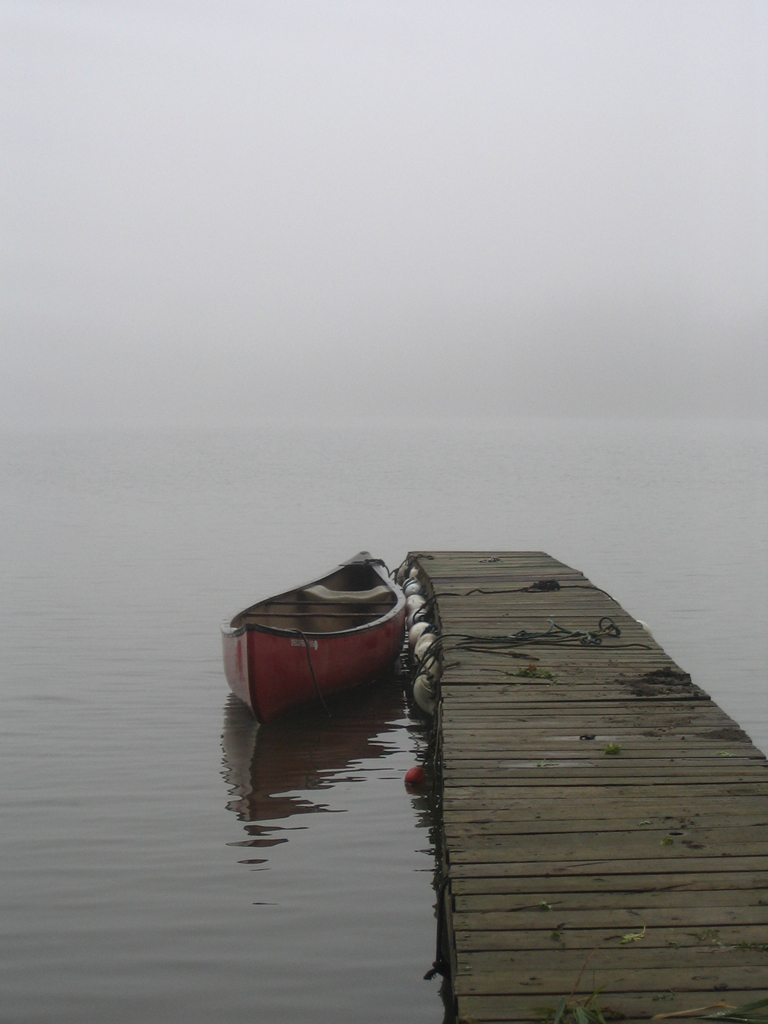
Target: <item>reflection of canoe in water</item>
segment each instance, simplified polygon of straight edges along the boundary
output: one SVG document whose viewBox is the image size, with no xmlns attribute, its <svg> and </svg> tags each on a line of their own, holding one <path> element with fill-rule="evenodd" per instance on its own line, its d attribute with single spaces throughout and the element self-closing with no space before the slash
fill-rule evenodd
<svg viewBox="0 0 768 1024">
<path fill-rule="evenodd" d="M 267 722 L 290 709 L 322 700 L 323 696 L 355 687 L 380 675 L 393 663 L 401 649 L 404 635 L 405 601 L 403 594 L 390 579 L 383 565 L 363 552 L 320 579 L 246 608 L 222 627 L 224 667 L 231 690 L 250 707 L 258 721 Z"/>
<path fill-rule="evenodd" d="M 402 684 L 390 675 L 373 686 L 360 688 L 334 704 L 331 718 L 315 707 L 266 725 L 259 725 L 239 701 L 231 700 L 226 707 L 223 737 L 225 779 L 231 788 L 228 806 L 243 822 L 267 822 L 324 810 L 324 805 L 311 800 L 306 791 L 327 790 L 337 781 L 337 776 L 360 761 L 380 758 L 400 747 L 399 732 L 406 711 Z M 251 834 L 273 831 L 268 828 L 251 829 Z"/>
</svg>

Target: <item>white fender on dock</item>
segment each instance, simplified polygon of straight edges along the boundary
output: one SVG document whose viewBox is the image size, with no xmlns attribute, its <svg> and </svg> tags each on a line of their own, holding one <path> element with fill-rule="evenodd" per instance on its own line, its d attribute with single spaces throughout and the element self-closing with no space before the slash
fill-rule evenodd
<svg viewBox="0 0 768 1024">
<path fill-rule="evenodd" d="M 418 641 L 427 631 L 435 632 L 435 627 L 430 623 L 422 619 L 414 622 L 408 633 L 409 645 L 411 651 L 413 652 Z"/>
<path fill-rule="evenodd" d="M 421 634 L 414 647 L 414 656 L 417 662 L 421 661 L 432 646 L 436 643 L 438 638 L 435 633 L 429 632 Z"/>
<path fill-rule="evenodd" d="M 419 675 L 414 682 L 413 691 L 414 699 L 420 708 L 428 714 L 433 716 L 437 703 L 436 690 L 424 675 Z"/>
<path fill-rule="evenodd" d="M 406 598 L 406 611 L 408 627 L 410 628 L 413 623 L 416 612 L 426 604 L 425 599 L 419 594 Z"/>
</svg>

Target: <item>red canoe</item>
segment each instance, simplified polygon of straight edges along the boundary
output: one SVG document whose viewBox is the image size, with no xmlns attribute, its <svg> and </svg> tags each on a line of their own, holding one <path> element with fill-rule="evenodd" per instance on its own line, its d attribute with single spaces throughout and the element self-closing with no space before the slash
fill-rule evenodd
<svg viewBox="0 0 768 1024">
<path fill-rule="evenodd" d="M 232 692 L 249 706 L 258 720 L 264 723 L 291 709 L 322 700 L 324 696 L 352 688 L 376 677 L 393 663 L 402 648 L 405 625 L 405 599 L 401 590 L 390 579 L 384 566 L 364 551 L 322 578 L 249 607 L 222 626 L 224 669 Z"/>
</svg>

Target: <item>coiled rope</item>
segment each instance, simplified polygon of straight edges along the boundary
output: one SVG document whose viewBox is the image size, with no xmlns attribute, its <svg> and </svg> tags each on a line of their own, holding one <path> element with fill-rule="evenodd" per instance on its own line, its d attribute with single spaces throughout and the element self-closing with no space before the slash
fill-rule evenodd
<svg viewBox="0 0 768 1024">
<path fill-rule="evenodd" d="M 610 616 L 604 616 L 598 622 L 597 628 L 592 630 L 571 630 L 559 625 L 552 617 L 548 618 L 549 628 L 545 631 L 535 632 L 521 629 L 515 633 L 498 635 L 477 635 L 454 633 L 436 633 L 436 639 L 413 667 L 414 678 L 428 670 L 443 654 L 461 650 L 482 653 L 509 654 L 514 657 L 520 657 L 516 650 L 521 647 L 534 646 L 557 647 L 575 645 L 590 647 L 601 647 L 606 639 L 616 639 L 621 636 L 621 630 Z M 646 644 L 633 642 L 609 645 L 610 650 L 638 647 L 650 649 Z"/>
</svg>

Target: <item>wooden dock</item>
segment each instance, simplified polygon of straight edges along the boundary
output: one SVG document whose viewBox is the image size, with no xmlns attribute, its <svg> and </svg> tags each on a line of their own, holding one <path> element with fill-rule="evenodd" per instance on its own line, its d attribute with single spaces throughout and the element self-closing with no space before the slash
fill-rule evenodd
<svg viewBox="0 0 768 1024">
<path fill-rule="evenodd" d="M 443 869 L 447 884 L 445 904 L 453 990 L 459 1021 L 539 1020 L 565 996 L 570 1010 L 596 992 L 600 1009 L 634 1020 L 722 1003 L 738 1006 L 768 997 L 768 776 L 765 758 L 742 730 L 666 654 L 643 627 L 579 572 L 540 552 L 433 552 L 409 555 L 434 601 L 444 639 L 444 664 L 437 717 L 442 787 Z M 508 645 L 461 639 L 550 631 L 549 619 L 570 633 L 590 633 L 602 642 L 563 633 Z M 621 632 L 615 636 L 606 616 Z"/>
</svg>

